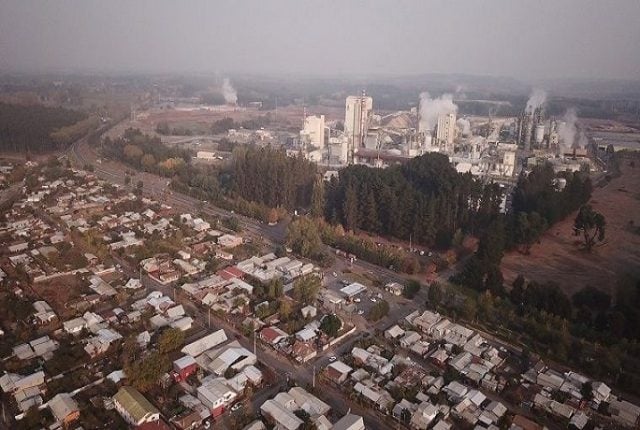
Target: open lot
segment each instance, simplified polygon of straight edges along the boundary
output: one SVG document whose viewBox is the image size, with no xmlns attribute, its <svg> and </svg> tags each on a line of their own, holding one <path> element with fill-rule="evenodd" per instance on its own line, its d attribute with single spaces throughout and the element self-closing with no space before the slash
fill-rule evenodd
<svg viewBox="0 0 640 430">
<path fill-rule="evenodd" d="M 84 294 L 91 294 L 94 292 L 85 285 L 77 276 L 71 275 L 57 277 L 46 281 L 33 284 L 33 290 L 44 300 L 50 305 L 59 316 L 69 315 L 73 313 L 73 310 L 65 308 L 65 304 L 79 297 Z"/>
<path fill-rule="evenodd" d="M 631 167 L 628 160 L 622 160 L 621 165 L 622 175 L 601 188 L 595 188 L 590 204 L 606 217 L 606 241 L 592 250 L 592 254 L 586 253 L 581 247 L 581 238 L 573 235 L 574 214 L 554 226 L 543 236 L 541 243 L 533 246 L 530 255 L 523 255 L 514 251 L 504 257 L 502 264 L 503 273 L 507 282 L 511 283 L 518 274 L 522 274 L 528 279 L 542 282 L 549 281 L 557 282 L 569 296 L 588 284 L 592 286 L 613 294 L 616 280 L 619 276 L 626 273 L 640 275 L 640 235 L 631 231 L 640 224 L 640 166 Z"/>
</svg>

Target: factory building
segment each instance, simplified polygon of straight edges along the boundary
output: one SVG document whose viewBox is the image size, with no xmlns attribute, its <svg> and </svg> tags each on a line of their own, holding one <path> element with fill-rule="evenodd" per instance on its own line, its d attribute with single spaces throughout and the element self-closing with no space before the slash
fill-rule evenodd
<svg viewBox="0 0 640 430">
<path fill-rule="evenodd" d="M 444 145 L 446 152 L 453 152 L 453 147 L 455 135 L 456 125 L 456 116 L 453 112 L 448 114 L 440 115 L 439 114 L 437 123 L 436 138 L 439 145 Z"/>
<path fill-rule="evenodd" d="M 372 113 L 373 105 L 373 98 L 363 95 L 361 96 L 348 96 L 346 100 L 345 113 L 344 130 L 347 141 L 347 156 L 349 164 L 353 163 L 354 154 L 360 148 L 364 146 L 364 140 L 366 136 Z"/>
<path fill-rule="evenodd" d="M 300 133 L 301 141 L 306 145 L 322 150 L 325 146 L 325 116 L 323 115 L 305 116 L 304 123 L 304 128 Z"/>
</svg>

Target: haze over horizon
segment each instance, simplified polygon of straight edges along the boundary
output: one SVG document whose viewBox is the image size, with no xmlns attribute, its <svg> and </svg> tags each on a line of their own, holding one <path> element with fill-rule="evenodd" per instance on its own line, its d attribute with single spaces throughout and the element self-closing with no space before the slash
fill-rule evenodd
<svg viewBox="0 0 640 430">
<path fill-rule="evenodd" d="M 185 3 L 162 1 L 33 1 L 3 0 L 0 4 L 0 72 L 68 72 L 214 73 L 298 74 L 315 76 L 444 73 L 514 77 L 524 79 L 582 78 L 587 79 L 640 79 L 640 2 L 636 0 L 619 0 L 611 2 L 580 0 L 521 2 L 495 0 L 483 2 L 407 1 L 349 1 L 301 2 L 290 0 L 279 0 L 266 2 L 200 1 Z"/>
</svg>

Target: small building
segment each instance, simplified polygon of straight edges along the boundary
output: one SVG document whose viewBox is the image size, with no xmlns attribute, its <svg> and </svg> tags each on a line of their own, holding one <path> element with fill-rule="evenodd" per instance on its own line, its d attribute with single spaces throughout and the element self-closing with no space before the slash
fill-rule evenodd
<svg viewBox="0 0 640 430">
<path fill-rule="evenodd" d="M 396 296 L 400 296 L 402 295 L 404 290 L 404 286 L 396 282 L 391 282 L 385 285 L 385 290 L 390 293 Z"/>
<path fill-rule="evenodd" d="M 80 415 L 80 411 L 76 402 L 68 393 L 60 393 L 49 400 L 48 405 L 53 415 L 58 422 L 62 423 L 63 427 L 67 427 L 72 422 L 78 419 Z"/>
<path fill-rule="evenodd" d="M 332 430 L 365 430 L 364 421 L 362 417 L 354 414 L 349 413 L 343 417 L 339 420 L 333 425 Z"/>
<path fill-rule="evenodd" d="M 160 420 L 160 411 L 148 401 L 139 391 L 132 387 L 128 386 L 123 386 L 116 394 L 113 398 L 115 408 L 125 421 L 133 425 L 138 426 L 144 423 Z"/>
<path fill-rule="evenodd" d="M 340 384 L 344 383 L 353 369 L 341 361 L 335 361 L 327 366 L 326 371 L 326 377 L 336 384 Z"/>
<path fill-rule="evenodd" d="M 186 355 L 178 359 L 173 362 L 173 372 L 172 374 L 175 381 L 178 382 L 182 381 L 186 379 L 192 374 L 196 372 L 197 368 L 197 362 L 191 355 Z"/>
</svg>

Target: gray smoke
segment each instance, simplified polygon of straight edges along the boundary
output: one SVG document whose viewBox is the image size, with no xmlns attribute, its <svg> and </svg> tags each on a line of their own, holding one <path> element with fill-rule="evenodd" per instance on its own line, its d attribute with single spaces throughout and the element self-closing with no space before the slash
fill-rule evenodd
<svg viewBox="0 0 640 430">
<path fill-rule="evenodd" d="M 539 89 L 534 89 L 531 94 L 527 102 L 525 110 L 526 113 L 533 113 L 536 109 L 540 107 L 545 103 L 547 96 L 546 91 Z"/>
<path fill-rule="evenodd" d="M 226 103 L 231 104 L 237 104 L 237 92 L 233 86 L 228 78 L 223 79 L 223 84 L 221 90 Z"/>
<path fill-rule="evenodd" d="M 559 122 L 558 130 L 559 142 L 563 149 L 572 149 L 574 145 L 578 131 L 576 126 L 577 118 L 577 113 L 576 109 L 572 107 L 567 110 L 564 115 L 560 124 Z"/>
<path fill-rule="evenodd" d="M 461 131 L 462 136 L 470 136 L 471 134 L 471 125 L 469 121 L 465 118 L 459 118 L 456 122 L 458 127 L 462 130 Z"/>
<path fill-rule="evenodd" d="M 458 107 L 454 102 L 451 94 L 444 94 L 438 98 L 432 99 L 427 91 L 420 94 L 419 115 L 419 131 L 434 130 L 439 116 L 444 114 L 457 113 Z"/>
</svg>

